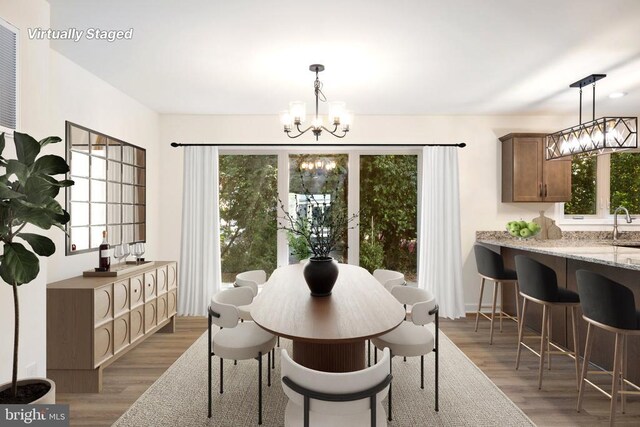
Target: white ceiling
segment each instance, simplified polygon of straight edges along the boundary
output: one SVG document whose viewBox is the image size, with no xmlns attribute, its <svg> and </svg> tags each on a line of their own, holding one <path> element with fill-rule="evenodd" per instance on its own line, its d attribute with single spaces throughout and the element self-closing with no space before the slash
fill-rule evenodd
<svg viewBox="0 0 640 427">
<path fill-rule="evenodd" d="M 133 40 L 109 42 L 90 40 L 52 42 L 53 48 L 139 101 L 160 113 L 237 114 L 278 114 L 293 99 L 313 104 L 313 74 L 307 70 L 311 63 L 323 63 L 327 70 L 320 75 L 328 100 L 343 100 L 357 114 L 515 114 L 578 113 L 578 90 L 567 85 L 591 73 L 605 73 L 609 76 L 598 84 L 597 115 L 640 113 L 640 0 L 516 0 L 396 0 L 318 1 L 230 0 L 51 0 L 51 29 L 79 28 L 134 29 Z M 616 100 L 608 99 L 608 94 L 615 91 L 629 92 L 628 96 Z M 590 113 L 591 89 L 585 95 L 585 109 Z"/>
</svg>

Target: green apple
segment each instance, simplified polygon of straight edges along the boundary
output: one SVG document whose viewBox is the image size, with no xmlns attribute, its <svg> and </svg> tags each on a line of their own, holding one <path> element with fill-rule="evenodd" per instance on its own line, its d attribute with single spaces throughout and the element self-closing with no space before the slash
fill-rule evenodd
<svg viewBox="0 0 640 427">
<path fill-rule="evenodd" d="M 527 227 L 533 234 L 537 233 L 540 229 L 540 227 L 537 223 L 533 222 L 529 222 L 527 226 Z"/>
<path fill-rule="evenodd" d="M 521 220 L 521 221 L 518 222 L 521 229 L 524 228 L 526 228 L 528 224 L 526 221 Z"/>
<path fill-rule="evenodd" d="M 532 236 L 532 232 L 527 228 L 525 227 L 520 230 L 520 236 L 524 238 L 528 238 L 528 237 Z"/>
<path fill-rule="evenodd" d="M 513 228 L 509 230 L 509 234 L 514 237 L 518 237 L 520 234 L 519 235 L 519 230 L 513 229 Z"/>
</svg>

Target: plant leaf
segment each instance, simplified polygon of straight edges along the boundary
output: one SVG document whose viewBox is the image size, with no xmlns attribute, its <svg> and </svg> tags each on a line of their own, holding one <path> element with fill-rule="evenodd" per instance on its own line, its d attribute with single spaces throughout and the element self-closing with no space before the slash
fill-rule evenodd
<svg viewBox="0 0 640 427">
<path fill-rule="evenodd" d="M 4 182 L 0 182 L 0 199 L 7 199 L 24 198 L 25 196 L 24 194 L 14 191 L 7 186 Z"/>
<path fill-rule="evenodd" d="M 41 157 L 36 160 L 31 173 L 37 173 L 49 175 L 53 175 L 64 174 L 69 171 L 69 167 L 66 162 L 62 157 L 55 155 L 46 155 Z"/>
<path fill-rule="evenodd" d="M 10 176 L 15 174 L 20 182 L 24 185 L 29 176 L 29 171 L 28 167 L 19 161 L 14 159 L 9 159 L 7 162 L 7 175 Z"/>
<path fill-rule="evenodd" d="M 50 257 L 55 251 L 55 245 L 53 241 L 47 237 L 36 234 L 30 233 L 19 233 L 17 236 L 21 238 L 27 242 L 32 248 L 35 253 L 41 256 Z"/>
<path fill-rule="evenodd" d="M 49 144 L 57 143 L 61 141 L 61 138 L 56 136 L 49 136 L 39 141 L 40 146 L 43 147 Z"/>
<path fill-rule="evenodd" d="M 0 135 L 0 158 L 2 158 L 1 156 L 5 147 L 6 143 L 5 138 L 5 134 L 3 131 Z"/>
<path fill-rule="evenodd" d="M 15 144 L 17 157 L 19 161 L 27 166 L 31 166 L 34 162 L 36 158 L 40 151 L 41 147 L 39 143 L 32 137 L 30 135 L 17 132 L 14 132 L 14 142 Z"/>
<path fill-rule="evenodd" d="M 27 249 L 20 243 L 13 242 L 4 244 L 4 253 L 2 263 L 0 266 L 0 277 L 9 284 L 15 283 L 19 285 L 29 282 L 36 278 L 39 272 L 39 261 L 36 255 Z"/>
<path fill-rule="evenodd" d="M 28 200 L 33 203 L 38 204 L 43 204 L 48 203 L 49 199 L 57 196 L 60 190 L 60 186 L 53 185 L 45 179 L 44 179 L 42 175 L 32 175 L 27 181 L 24 190 Z"/>
</svg>

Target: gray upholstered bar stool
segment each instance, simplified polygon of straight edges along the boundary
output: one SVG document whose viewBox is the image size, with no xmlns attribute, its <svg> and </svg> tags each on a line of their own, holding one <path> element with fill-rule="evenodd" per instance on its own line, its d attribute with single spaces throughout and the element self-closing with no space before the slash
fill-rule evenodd
<svg viewBox="0 0 640 427">
<path fill-rule="evenodd" d="M 620 395 L 622 413 L 625 413 L 626 395 L 632 394 L 640 396 L 640 387 L 625 379 L 627 368 L 627 341 L 629 335 L 640 336 L 640 312 L 636 308 L 633 292 L 628 288 L 599 274 L 585 270 L 578 270 L 576 274 L 578 288 L 584 319 L 588 324 L 583 366 L 580 378 L 580 389 L 578 398 L 577 411 L 580 412 L 584 393 L 585 383 L 591 385 L 604 394 L 611 398 L 610 415 L 610 425 L 614 425 L 618 395 Z M 613 371 L 588 371 L 595 327 L 615 334 L 614 357 Z M 588 374 L 612 374 L 612 389 L 611 395 L 586 378 Z M 627 385 L 638 391 L 625 390 Z"/>
<path fill-rule="evenodd" d="M 502 325 L 503 317 L 513 320 L 517 323 L 520 317 L 518 296 L 519 292 L 516 271 L 505 269 L 502 256 L 498 254 L 486 247 L 479 245 L 475 245 L 474 250 L 478 273 L 481 278 L 481 287 L 478 308 L 476 315 L 475 330 L 477 333 L 480 315 L 491 321 L 490 332 L 490 345 L 493 341 L 494 323 L 498 291 L 503 284 L 514 285 L 516 304 L 516 318 L 503 311 L 503 306 L 501 301 L 499 314 L 500 318 L 500 330 L 502 333 Z M 490 317 L 481 311 L 484 288 L 486 279 L 494 282 L 492 312 Z"/>
<path fill-rule="evenodd" d="M 526 256 L 516 255 L 515 260 L 517 274 L 519 279 L 520 295 L 524 298 L 521 313 L 519 332 L 519 339 L 516 358 L 516 371 L 519 367 L 521 348 L 524 347 L 532 352 L 540 358 L 538 378 L 538 388 L 541 389 L 544 366 L 545 348 L 546 346 L 548 369 L 551 369 L 551 354 L 558 354 L 565 355 L 573 358 L 575 362 L 576 378 L 576 387 L 579 380 L 579 365 L 578 336 L 576 322 L 575 310 L 580 304 L 579 294 L 570 290 L 558 287 L 556 274 L 554 270 Z M 569 308 L 572 321 L 573 351 L 565 350 L 551 342 L 551 310 L 557 306 Z M 523 342 L 524 328 L 527 305 L 530 302 L 543 305 L 543 311 L 540 340 L 540 353 L 536 352 L 533 348 Z M 557 349 L 552 351 L 551 347 Z"/>
</svg>

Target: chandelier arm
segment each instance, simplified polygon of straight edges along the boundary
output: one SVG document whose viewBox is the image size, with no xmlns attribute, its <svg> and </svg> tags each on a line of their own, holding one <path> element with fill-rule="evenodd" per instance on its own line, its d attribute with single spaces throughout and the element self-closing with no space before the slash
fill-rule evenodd
<svg viewBox="0 0 640 427">
<path fill-rule="evenodd" d="M 342 135 L 339 135 L 337 132 L 336 134 L 337 129 L 337 125 L 335 130 L 333 131 L 332 131 L 328 129 L 324 126 L 321 126 L 321 130 L 322 129 L 326 131 L 332 135 L 338 138 L 344 138 L 346 135 L 348 131 L 344 130 Z"/>
<path fill-rule="evenodd" d="M 311 128 L 312 130 L 312 126 L 310 126 L 303 130 L 300 129 L 299 125 L 296 125 L 296 128 L 298 132 L 298 134 L 293 136 L 289 133 L 292 131 L 286 131 L 287 136 L 292 139 L 297 138 L 309 131 Z"/>
</svg>

